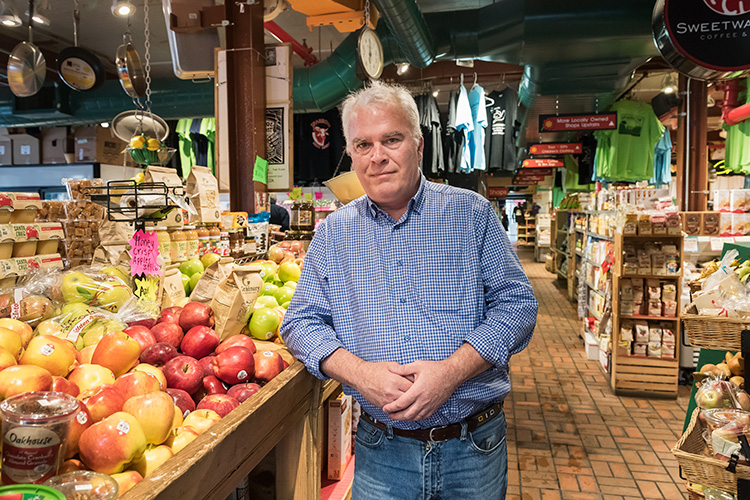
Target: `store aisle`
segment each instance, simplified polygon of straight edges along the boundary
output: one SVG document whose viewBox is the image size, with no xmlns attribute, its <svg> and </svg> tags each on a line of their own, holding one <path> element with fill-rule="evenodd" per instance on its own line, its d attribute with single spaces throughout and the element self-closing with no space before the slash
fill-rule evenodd
<svg viewBox="0 0 750 500">
<path fill-rule="evenodd" d="M 598 362 L 586 360 L 582 341 L 578 336 L 580 328 L 574 305 L 568 301 L 562 287 L 556 284 L 555 277 L 544 270 L 544 264 L 534 262 L 529 251 L 521 251 L 522 262 L 534 288 L 539 304 L 539 315 L 536 331 L 529 347 L 511 360 L 512 391 L 506 402 L 505 409 L 509 423 L 508 434 L 509 475 L 508 500 L 581 500 L 686 499 L 685 482 L 679 478 L 678 466 L 670 450 L 680 437 L 689 395 L 689 389 L 682 386 L 678 400 L 651 400 L 615 396 L 608 385 L 608 380 Z"/>
</svg>

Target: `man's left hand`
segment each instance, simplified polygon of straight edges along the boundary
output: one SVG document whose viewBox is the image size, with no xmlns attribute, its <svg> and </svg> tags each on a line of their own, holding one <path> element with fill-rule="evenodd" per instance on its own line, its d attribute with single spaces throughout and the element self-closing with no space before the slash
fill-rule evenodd
<svg viewBox="0 0 750 500">
<path fill-rule="evenodd" d="M 383 411 L 387 413 L 389 417 L 394 420 L 416 421 L 428 418 L 450 397 L 457 388 L 461 381 L 456 379 L 455 373 L 446 373 L 446 361 L 418 361 L 404 365 L 389 366 L 389 370 L 395 374 L 406 377 L 413 381 L 413 385 L 397 399 L 383 407 Z"/>
</svg>

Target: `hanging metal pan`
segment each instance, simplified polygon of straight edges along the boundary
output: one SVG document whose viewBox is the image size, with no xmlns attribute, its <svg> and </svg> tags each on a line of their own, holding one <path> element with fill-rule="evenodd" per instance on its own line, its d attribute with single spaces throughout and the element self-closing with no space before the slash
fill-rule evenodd
<svg viewBox="0 0 750 500">
<path fill-rule="evenodd" d="M 139 55 L 135 48 L 130 42 L 128 35 L 123 38 L 123 43 L 117 48 L 115 62 L 119 77 L 120 82 L 124 90 L 131 98 L 135 99 L 146 96 L 146 85 L 143 67 Z"/>
<path fill-rule="evenodd" d="M 135 135 L 144 135 L 158 139 L 163 142 L 169 134 L 170 129 L 167 123 L 160 117 L 150 112 L 140 109 L 136 110 L 126 111 L 119 114 L 114 118 L 111 125 L 114 135 L 124 141 L 129 142 Z"/>
<path fill-rule="evenodd" d="M 77 5 L 74 11 L 74 46 L 63 49 L 59 54 L 57 59 L 58 73 L 62 81 L 74 90 L 81 91 L 89 91 L 98 88 L 103 84 L 105 77 L 104 69 L 100 60 L 94 54 L 87 50 L 78 46 L 78 32 L 80 17 Z"/>
<path fill-rule="evenodd" d="M 14 48 L 9 57 L 7 71 L 7 76 L 10 88 L 14 95 L 18 97 L 29 97 L 35 95 L 41 88 L 45 80 L 46 68 L 46 61 L 39 48 L 33 45 L 32 17 L 33 15 L 33 0 L 30 1 L 29 22 L 29 42 L 23 42 L 19 44 Z"/>
</svg>

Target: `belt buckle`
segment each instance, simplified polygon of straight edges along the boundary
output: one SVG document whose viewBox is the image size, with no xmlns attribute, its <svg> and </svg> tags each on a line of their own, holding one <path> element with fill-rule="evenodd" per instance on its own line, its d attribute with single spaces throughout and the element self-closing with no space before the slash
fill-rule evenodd
<svg viewBox="0 0 750 500">
<path fill-rule="evenodd" d="M 439 426 L 431 428 L 428 437 L 430 441 L 435 442 L 445 441 L 448 439 L 444 439 L 438 440 L 433 438 L 433 433 L 435 430 L 439 430 L 444 429 L 448 427 L 448 425 L 441 425 L 443 426 Z"/>
</svg>

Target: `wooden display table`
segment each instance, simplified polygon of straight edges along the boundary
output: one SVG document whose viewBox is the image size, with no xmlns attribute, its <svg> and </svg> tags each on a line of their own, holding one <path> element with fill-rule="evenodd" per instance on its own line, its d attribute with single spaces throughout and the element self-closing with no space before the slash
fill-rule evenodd
<svg viewBox="0 0 750 500">
<path fill-rule="evenodd" d="M 321 467 L 319 452 L 322 438 L 318 411 L 326 394 L 330 394 L 339 385 L 332 381 L 324 383 L 309 374 L 302 363 L 296 361 L 237 409 L 228 415 L 121 497 L 125 500 L 159 499 L 163 500 L 196 499 L 224 500 L 264 457 L 275 449 L 276 465 L 276 497 L 280 500 L 320 499 Z"/>
</svg>

